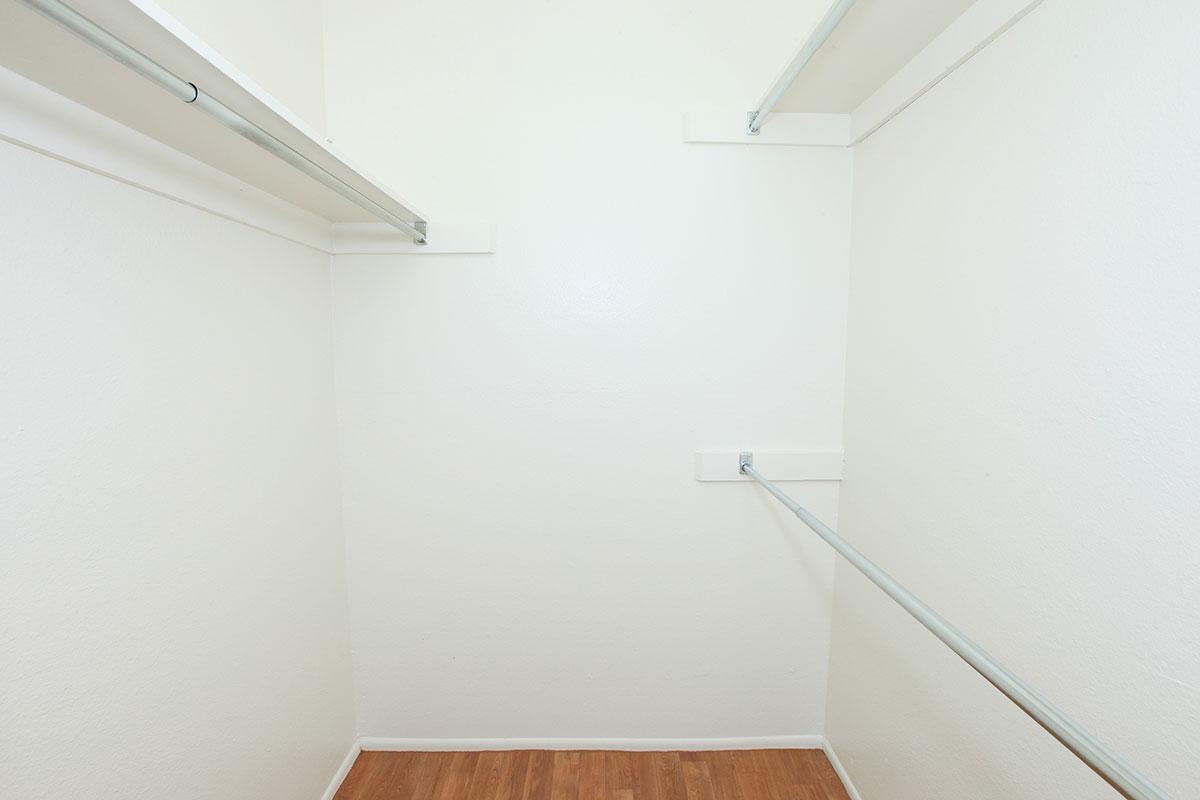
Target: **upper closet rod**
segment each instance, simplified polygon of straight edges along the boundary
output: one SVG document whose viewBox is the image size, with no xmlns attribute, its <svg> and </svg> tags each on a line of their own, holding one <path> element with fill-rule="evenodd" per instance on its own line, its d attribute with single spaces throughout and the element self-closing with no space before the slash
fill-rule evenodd
<svg viewBox="0 0 1200 800">
<path fill-rule="evenodd" d="M 288 145 L 218 101 L 202 92 L 193 84 L 180 78 L 58 0 L 18 0 L 63 27 L 153 82 L 184 102 L 194 105 L 224 125 L 278 157 L 372 214 L 413 237 L 416 244 L 426 244 L 425 221 L 409 222 L 397 216 L 351 186 L 294 150 Z"/>
<path fill-rule="evenodd" d="M 755 111 L 749 112 L 747 122 L 747 134 L 757 135 L 766 119 L 811 59 L 828 38 L 857 0 L 839 0 L 831 8 L 810 35 L 808 39 L 789 65 L 772 86 Z"/>
</svg>

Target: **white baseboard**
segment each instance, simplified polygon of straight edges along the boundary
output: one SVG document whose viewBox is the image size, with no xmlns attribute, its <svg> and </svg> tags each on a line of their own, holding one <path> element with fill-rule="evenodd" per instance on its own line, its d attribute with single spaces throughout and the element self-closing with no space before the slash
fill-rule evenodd
<svg viewBox="0 0 1200 800">
<path fill-rule="evenodd" d="M 360 742 L 356 740 L 350 748 L 345 758 L 335 773 L 328 786 L 320 800 L 332 800 L 351 769 L 355 761 L 362 750 Z"/>
<path fill-rule="evenodd" d="M 526 738 L 465 738 L 461 739 L 423 738 L 363 737 L 358 741 L 363 751 L 482 751 L 535 749 L 554 750 L 685 751 L 751 749 L 822 749 L 825 741 L 821 735 L 789 735 L 777 736 L 710 738 L 572 738 L 568 737 Z"/>
<path fill-rule="evenodd" d="M 827 739 L 823 739 L 823 749 L 827 757 L 852 800 L 863 800 L 862 796 L 857 790 L 844 766 L 838 757 L 832 746 Z"/>
</svg>

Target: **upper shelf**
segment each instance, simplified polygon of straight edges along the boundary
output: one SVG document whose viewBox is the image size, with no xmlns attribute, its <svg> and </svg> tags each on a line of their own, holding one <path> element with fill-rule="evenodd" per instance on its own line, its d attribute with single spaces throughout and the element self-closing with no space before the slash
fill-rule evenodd
<svg viewBox="0 0 1200 800">
<path fill-rule="evenodd" d="M 362 222 L 376 219 L 369 212 L 177 98 L 48 19 L 14 0 L 1 0 L 0 5 L 0 64 L 54 91 L 207 164 L 331 222 Z M 321 140 L 318 134 L 184 27 L 148 0 L 70 0 L 70 8 L 235 112 L 400 219 L 413 223 L 428 217 L 352 164 Z"/>
<path fill-rule="evenodd" d="M 790 112 L 850 113 L 896 73 L 972 5 L 975 0 L 924 0 L 914 3 L 901 3 L 894 0 L 857 0 L 838 26 L 808 63 L 777 105 L 776 111 Z"/>
<path fill-rule="evenodd" d="M 685 115 L 684 140 L 688 142 L 847 147 L 859 144 L 1033 11 L 1043 0 L 923 0 L 919 3 L 899 3 L 894 0 L 832 0 L 832 5 L 751 112 L 740 109 L 696 111 Z"/>
</svg>

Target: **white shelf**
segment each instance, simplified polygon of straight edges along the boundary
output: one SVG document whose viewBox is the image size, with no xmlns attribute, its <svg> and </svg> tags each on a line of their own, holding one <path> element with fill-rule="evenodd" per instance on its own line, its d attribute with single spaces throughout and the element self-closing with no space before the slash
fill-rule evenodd
<svg viewBox="0 0 1200 800">
<path fill-rule="evenodd" d="M 10 0 L 0 3 L 0 64 L 55 92 L 204 163 L 334 224 L 373 221 L 371 214 L 165 91 L 29 8 Z M 423 213 L 343 158 L 313 130 L 166 13 L 146 0 L 70 0 L 71 8 L 211 96 L 403 220 L 427 219 Z"/>
<path fill-rule="evenodd" d="M 845 17 L 797 77 L 755 136 L 746 133 L 747 114 L 754 100 L 741 109 L 695 110 L 685 116 L 684 141 L 699 143 L 730 143 L 750 145 L 851 146 L 859 143 L 1035 9 L 1042 0 L 926 0 L 916 3 L 899 3 L 894 0 L 858 0 Z"/>
<path fill-rule="evenodd" d="M 784 112 L 850 113 L 939 35 L 972 4 L 974 0 L 922 0 L 918 2 L 897 2 L 893 0 L 858 0 L 783 96 L 775 110 Z"/>
</svg>

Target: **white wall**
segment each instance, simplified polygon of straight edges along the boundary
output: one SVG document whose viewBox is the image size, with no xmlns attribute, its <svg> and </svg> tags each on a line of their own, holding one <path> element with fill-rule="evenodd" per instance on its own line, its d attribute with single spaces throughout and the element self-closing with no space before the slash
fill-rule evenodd
<svg viewBox="0 0 1200 800">
<path fill-rule="evenodd" d="M 0 796 L 8 798 L 197 798 L 294 800 L 319 797 L 353 740 L 353 716 L 343 548 L 340 532 L 327 256 L 4 143 L 0 147 L 0 240 L 0 574 Z"/>
<path fill-rule="evenodd" d="M 360 734 L 387 737 L 713 737 L 820 733 L 823 725 L 832 557 L 779 506 L 748 485 L 697 484 L 692 478 L 691 453 L 701 447 L 837 448 L 840 444 L 851 155 L 846 150 L 683 145 L 682 111 L 752 103 L 825 3 L 754 3 L 731 15 L 727 3 L 419 3 L 358 0 L 327 4 L 329 130 L 338 143 L 445 220 L 495 219 L 500 225 L 500 250 L 493 256 L 335 257 L 334 270 L 339 405 Z M 832 521 L 836 515 L 836 484 L 792 484 L 796 493 Z"/>
<path fill-rule="evenodd" d="M 325 131 L 323 7 L 320 0 L 155 0 L 156 4 L 169 13 L 314 129 Z"/>
<path fill-rule="evenodd" d="M 1200 429 L 1200 271 L 1198 124 L 1200 111 L 1195 55 L 1200 6 L 1181 0 L 1148 4 L 1047 0 L 1041 7 L 861 146 L 856 154 L 846 431 L 847 468 L 840 509 L 846 536 L 1176 797 L 1200 796 L 1200 546 L 1197 542 Z M 1118 796 L 865 581 L 839 565 L 827 731 L 865 800 L 1107 798 Z"/>
</svg>

